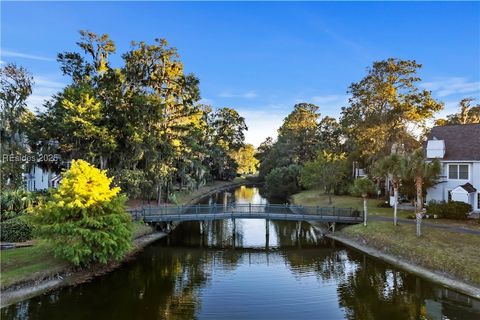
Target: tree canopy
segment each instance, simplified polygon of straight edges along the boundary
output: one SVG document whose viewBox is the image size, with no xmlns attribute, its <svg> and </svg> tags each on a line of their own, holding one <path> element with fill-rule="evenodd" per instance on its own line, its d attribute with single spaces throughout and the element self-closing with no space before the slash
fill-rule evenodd
<svg viewBox="0 0 480 320">
<path fill-rule="evenodd" d="M 116 176 L 115 182 L 123 187 L 130 196 L 142 196 L 148 198 L 156 198 L 158 202 L 166 200 L 175 189 L 196 188 L 212 179 L 233 179 L 236 175 L 238 165 L 233 157 L 244 145 L 244 132 L 247 128 L 244 118 L 233 108 L 216 108 L 199 104 L 200 97 L 199 80 L 194 74 L 185 74 L 179 52 L 164 39 L 155 39 L 154 43 L 132 42 L 132 47 L 121 55 L 121 64 L 115 68 L 109 59 L 116 53 L 116 43 L 106 34 L 97 34 L 83 29 L 80 33 L 79 52 L 60 52 L 57 59 L 63 73 L 71 79 L 71 83 L 46 103 L 44 110 L 31 120 L 29 139 L 31 147 L 35 152 L 42 152 L 48 147 L 52 151 L 61 155 L 60 166 L 74 159 L 84 159 Z"/>
<path fill-rule="evenodd" d="M 432 118 L 434 114 L 443 108 L 443 104 L 432 98 L 431 92 L 417 87 L 421 79 L 417 74 L 422 65 L 413 60 L 404 60 L 391 58 L 386 60 L 374 62 L 371 68 L 367 68 L 367 75 L 360 81 L 352 84 L 349 89 L 350 97 L 349 106 L 342 108 L 341 124 L 345 129 L 349 139 L 354 143 L 354 151 L 365 163 L 369 163 L 390 153 L 393 143 L 401 144 L 412 150 L 419 146 L 418 141 L 412 128 L 424 129 L 427 120 Z"/>
</svg>

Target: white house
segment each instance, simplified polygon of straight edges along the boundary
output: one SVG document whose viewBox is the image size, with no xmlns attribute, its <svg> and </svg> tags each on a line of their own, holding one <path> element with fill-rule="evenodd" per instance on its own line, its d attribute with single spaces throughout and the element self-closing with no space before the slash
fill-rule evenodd
<svg viewBox="0 0 480 320">
<path fill-rule="evenodd" d="M 480 124 L 468 124 L 464 125 L 456 125 L 440 126 L 432 128 L 426 144 L 426 155 L 428 160 L 437 159 L 441 162 L 442 170 L 440 183 L 427 190 L 427 202 L 432 200 L 439 201 L 461 201 L 470 204 L 475 212 L 480 212 Z"/>
<path fill-rule="evenodd" d="M 61 179 L 61 175 L 55 172 L 50 169 L 46 169 L 39 166 L 40 165 L 34 164 L 27 173 L 24 173 L 24 179 L 26 186 L 27 190 L 32 191 L 45 190 L 52 187 L 54 188 L 58 187 L 58 185 Z"/>
</svg>

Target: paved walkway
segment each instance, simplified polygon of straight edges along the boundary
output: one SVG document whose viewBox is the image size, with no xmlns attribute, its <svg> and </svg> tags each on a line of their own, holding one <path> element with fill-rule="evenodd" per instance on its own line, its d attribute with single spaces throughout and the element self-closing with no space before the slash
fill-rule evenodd
<svg viewBox="0 0 480 320">
<path fill-rule="evenodd" d="M 454 226 L 447 224 L 435 223 L 431 223 L 426 221 L 422 221 L 422 226 L 432 227 L 433 228 L 444 229 L 449 231 L 461 233 L 465 234 L 469 234 L 480 235 L 480 230 L 478 230 Z M 393 221 L 393 218 L 387 217 L 371 216 L 370 215 L 369 220 L 380 221 Z M 417 223 L 415 219 L 411 219 L 399 218 L 397 219 L 398 223 L 413 224 Z"/>
</svg>

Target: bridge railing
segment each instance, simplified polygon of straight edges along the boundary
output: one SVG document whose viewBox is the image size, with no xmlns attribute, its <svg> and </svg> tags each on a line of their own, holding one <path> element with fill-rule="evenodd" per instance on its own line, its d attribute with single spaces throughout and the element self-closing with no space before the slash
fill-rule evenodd
<svg viewBox="0 0 480 320">
<path fill-rule="evenodd" d="M 352 208 L 309 206 L 281 204 L 234 204 L 203 204 L 183 206 L 172 206 L 170 205 L 154 207 L 145 207 L 138 209 L 128 210 L 132 215 L 135 220 L 153 218 L 156 216 L 181 215 L 197 215 L 234 213 L 246 213 L 257 214 L 261 213 L 278 214 L 306 215 L 358 219 L 364 216 L 362 212 Z"/>
</svg>

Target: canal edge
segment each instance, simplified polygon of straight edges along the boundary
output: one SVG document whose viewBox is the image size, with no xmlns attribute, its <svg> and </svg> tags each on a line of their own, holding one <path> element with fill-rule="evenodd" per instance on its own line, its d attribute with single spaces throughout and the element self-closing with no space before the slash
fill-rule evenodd
<svg viewBox="0 0 480 320">
<path fill-rule="evenodd" d="M 423 278 L 439 284 L 449 289 L 451 289 L 480 300 L 480 288 L 464 282 L 460 280 L 444 276 L 434 271 L 409 262 L 403 261 L 400 258 L 390 254 L 387 254 L 377 249 L 359 244 L 347 238 L 338 235 L 330 234 L 325 234 L 325 236 L 341 243 L 347 246 L 367 254 L 372 257 L 382 260 L 393 265 Z"/>
<path fill-rule="evenodd" d="M 75 271 L 67 270 L 43 279 L 37 279 L 15 284 L 1 290 L 0 295 L 0 309 L 8 306 L 60 288 L 77 285 L 113 271 L 129 260 L 134 259 L 136 254 L 140 252 L 146 247 L 156 241 L 166 237 L 169 233 L 163 232 L 153 231 L 133 240 L 133 250 L 125 255 L 121 260 L 96 270 L 85 270 Z M 260 183 L 245 180 L 226 183 L 205 192 L 186 201 L 185 205 L 195 204 L 202 199 L 216 193 L 244 185 L 255 185 Z"/>
</svg>

